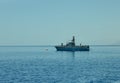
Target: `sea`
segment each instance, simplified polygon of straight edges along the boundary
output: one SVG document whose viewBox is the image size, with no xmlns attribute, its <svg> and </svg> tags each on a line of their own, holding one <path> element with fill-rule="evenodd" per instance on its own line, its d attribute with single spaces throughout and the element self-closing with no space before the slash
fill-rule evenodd
<svg viewBox="0 0 120 83">
<path fill-rule="evenodd" d="M 120 46 L 115 45 L 117 46 L 110 45 L 112 46 L 106 45 L 95 45 L 97 46 L 91 45 L 90 47 L 90 51 L 69 52 L 61 51 L 55 51 L 57 50 L 53 47 L 55 46 L 0 46 L 0 83 L 120 83 Z"/>
</svg>

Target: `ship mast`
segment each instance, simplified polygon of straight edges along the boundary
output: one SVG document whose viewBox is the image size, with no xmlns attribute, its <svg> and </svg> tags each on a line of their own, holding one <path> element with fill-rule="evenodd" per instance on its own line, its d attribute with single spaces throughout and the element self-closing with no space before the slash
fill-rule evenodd
<svg viewBox="0 0 120 83">
<path fill-rule="evenodd" d="M 75 45 L 75 38 L 74 35 L 72 40 L 74 47 Z"/>
</svg>

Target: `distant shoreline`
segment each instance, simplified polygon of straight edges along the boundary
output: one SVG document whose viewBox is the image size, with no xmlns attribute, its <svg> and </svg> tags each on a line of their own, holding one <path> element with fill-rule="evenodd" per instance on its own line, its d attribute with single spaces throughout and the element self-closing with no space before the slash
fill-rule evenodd
<svg viewBox="0 0 120 83">
<path fill-rule="evenodd" d="M 56 45 L 0 45 L 0 47 L 54 47 Z M 92 46 L 120 46 L 120 45 L 89 45 Z"/>
</svg>

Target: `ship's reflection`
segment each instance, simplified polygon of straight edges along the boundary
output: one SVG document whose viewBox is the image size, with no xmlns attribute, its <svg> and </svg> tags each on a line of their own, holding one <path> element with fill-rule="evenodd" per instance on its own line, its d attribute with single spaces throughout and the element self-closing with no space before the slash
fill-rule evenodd
<svg viewBox="0 0 120 83">
<path fill-rule="evenodd" d="M 62 58 L 71 59 L 76 59 L 74 58 L 78 59 L 79 58 L 87 55 L 87 56 L 91 54 L 88 52 L 76 52 L 64 51 L 57 51 L 57 53 L 58 55 L 64 57 Z"/>
<path fill-rule="evenodd" d="M 58 52 L 57 50 L 57 53 L 64 57 L 71 58 L 73 58 L 74 60 L 75 56 L 75 52 L 64 51 L 60 51 Z"/>
</svg>

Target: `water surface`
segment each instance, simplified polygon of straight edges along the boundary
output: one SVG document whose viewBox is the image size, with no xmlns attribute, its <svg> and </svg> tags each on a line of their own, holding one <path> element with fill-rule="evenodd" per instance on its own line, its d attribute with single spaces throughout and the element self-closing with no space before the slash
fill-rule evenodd
<svg viewBox="0 0 120 83">
<path fill-rule="evenodd" d="M 120 46 L 91 46 L 89 52 L 58 52 L 54 47 L 46 46 L 45 47 L 41 46 L 17 46 L 19 47 L 15 46 L 3 46 L 1 47 L 0 48 L 0 83 L 120 83 Z"/>
</svg>

